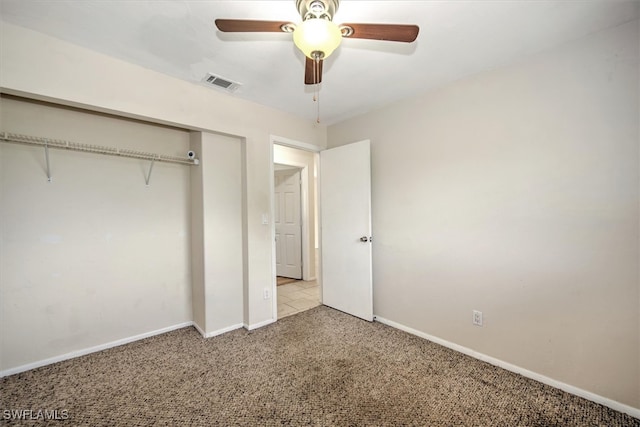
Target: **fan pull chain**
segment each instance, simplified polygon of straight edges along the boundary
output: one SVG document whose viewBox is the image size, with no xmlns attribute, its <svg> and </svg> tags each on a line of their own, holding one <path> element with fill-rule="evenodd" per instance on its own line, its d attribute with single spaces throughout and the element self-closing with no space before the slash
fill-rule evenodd
<svg viewBox="0 0 640 427">
<path fill-rule="evenodd" d="M 318 90 L 317 99 L 317 118 L 316 123 L 320 124 L 320 99 L 319 92 Z"/>
</svg>

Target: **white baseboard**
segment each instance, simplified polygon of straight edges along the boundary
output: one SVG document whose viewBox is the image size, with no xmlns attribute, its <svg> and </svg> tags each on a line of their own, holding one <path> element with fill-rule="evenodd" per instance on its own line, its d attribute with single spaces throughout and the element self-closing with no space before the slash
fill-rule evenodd
<svg viewBox="0 0 640 427">
<path fill-rule="evenodd" d="M 244 327 L 244 324 L 240 323 L 240 324 L 233 325 L 223 328 L 207 333 L 206 333 L 194 322 L 194 326 L 200 333 L 204 338 L 209 338 L 213 337 Z"/>
<path fill-rule="evenodd" d="M 591 401 L 603 405 L 620 412 L 628 414 L 636 418 L 640 418 L 640 409 L 606 398 L 596 394 L 562 382 L 553 379 L 529 370 L 475 351 L 466 347 L 456 344 L 409 327 L 381 317 L 374 315 L 374 321 L 381 323 L 417 336 L 451 349 L 501 368 L 518 374 Z"/>
<path fill-rule="evenodd" d="M 121 339 L 57 356 L 38 361 L 1 371 L 0 372 L 0 378 L 34 369 L 51 364 L 67 360 L 126 344 L 186 327 L 192 326 L 205 338 L 209 338 L 247 326 L 242 323 L 223 328 L 206 334 L 197 323 L 190 321 L 175 325 L 149 332 Z M 274 321 L 269 321 L 254 325 L 246 329 L 254 329 L 265 325 Z"/>
<path fill-rule="evenodd" d="M 153 331 L 125 338 L 106 343 L 80 350 L 75 351 L 58 356 L 23 365 L 5 370 L 0 372 L 0 378 L 3 377 L 16 374 L 51 364 L 67 360 L 81 356 L 115 347 L 175 330 L 194 325 L 192 320 Z"/>
<path fill-rule="evenodd" d="M 260 328 L 268 325 L 275 322 L 275 320 L 273 319 L 269 319 L 258 323 L 249 325 L 245 324 L 243 326 L 248 330 L 252 330 Z"/>
</svg>

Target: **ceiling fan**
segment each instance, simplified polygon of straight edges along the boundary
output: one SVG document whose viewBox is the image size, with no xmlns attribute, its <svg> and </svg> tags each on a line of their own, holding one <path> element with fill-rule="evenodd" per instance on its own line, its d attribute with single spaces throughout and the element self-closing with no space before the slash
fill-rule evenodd
<svg viewBox="0 0 640 427">
<path fill-rule="evenodd" d="M 303 22 L 296 24 L 291 22 L 231 19 L 216 19 L 215 23 L 218 29 L 223 32 L 277 32 L 292 33 L 295 45 L 306 55 L 305 72 L 305 85 L 317 84 L 322 81 L 322 68 L 323 60 L 329 56 L 339 45 L 342 38 L 368 39 L 411 43 L 417 38 L 419 27 L 414 25 L 378 24 L 348 23 L 337 25 L 332 20 L 339 6 L 339 0 L 296 0 L 296 6 Z"/>
</svg>

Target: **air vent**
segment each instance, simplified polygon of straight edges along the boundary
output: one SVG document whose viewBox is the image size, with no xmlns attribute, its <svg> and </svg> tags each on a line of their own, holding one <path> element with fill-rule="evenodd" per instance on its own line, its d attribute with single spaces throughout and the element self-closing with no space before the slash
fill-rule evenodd
<svg viewBox="0 0 640 427">
<path fill-rule="evenodd" d="M 222 89 L 228 92 L 233 92 L 237 90 L 241 83 L 234 82 L 219 76 L 209 73 L 204 76 L 203 82 L 210 86 L 216 87 L 217 88 Z"/>
</svg>

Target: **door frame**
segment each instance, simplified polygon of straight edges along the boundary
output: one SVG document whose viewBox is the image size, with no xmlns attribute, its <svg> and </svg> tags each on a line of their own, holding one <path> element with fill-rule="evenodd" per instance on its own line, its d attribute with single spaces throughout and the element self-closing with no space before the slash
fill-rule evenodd
<svg viewBox="0 0 640 427">
<path fill-rule="evenodd" d="M 309 213 L 309 195 L 308 191 L 309 175 L 308 165 L 295 162 L 291 162 L 286 164 L 297 167 L 301 169 L 301 216 L 302 238 L 302 274 L 303 280 L 309 280 L 309 263 L 316 262 L 315 254 L 309 254 L 309 233 L 308 229 Z M 270 217 L 274 219 L 275 208 L 274 185 L 275 185 L 274 174 L 275 170 L 274 165 L 274 145 L 280 145 L 304 151 L 315 153 L 322 151 L 322 148 L 306 143 L 274 135 L 270 135 L 269 149 L 270 163 L 270 190 L 269 194 L 270 204 Z M 270 220 L 271 230 L 272 261 L 271 266 L 272 288 L 272 309 L 274 322 L 277 319 L 277 291 L 276 268 L 275 225 L 274 221 Z M 316 279 L 319 285 L 321 295 L 322 295 L 321 268 L 319 264 L 316 269 Z M 316 242 L 320 255 L 321 253 L 321 238 Z M 320 207 L 316 205 L 316 210 L 320 213 Z M 319 238 L 322 230 L 318 230 Z M 319 221 L 318 217 L 315 221 Z"/>
</svg>

